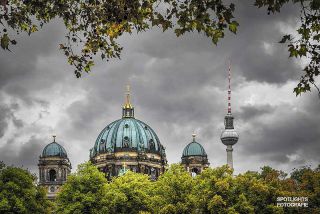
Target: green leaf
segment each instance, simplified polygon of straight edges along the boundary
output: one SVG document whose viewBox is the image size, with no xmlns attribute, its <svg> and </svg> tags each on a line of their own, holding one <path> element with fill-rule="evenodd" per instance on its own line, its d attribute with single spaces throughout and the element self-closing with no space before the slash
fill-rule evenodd
<svg viewBox="0 0 320 214">
<path fill-rule="evenodd" d="M 284 43 L 288 40 L 291 40 L 291 35 L 284 35 L 281 40 L 281 41 L 278 42 L 280 43 Z"/>
<path fill-rule="evenodd" d="M 92 69 L 91 68 L 94 64 L 94 62 L 93 61 L 89 61 L 84 68 L 85 73 L 86 72 L 88 72 Z"/>
<path fill-rule="evenodd" d="M 294 48 L 294 47 L 292 44 L 289 48 L 290 55 L 288 56 L 290 57 L 297 57 L 298 55 L 298 50 Z"/>
<path fill-rule="evenodd" d="M 24 31 L 28 31 L 29 27 L 29 25 L 25 23 L 21 23 L 23 24 L 20 24 L 20 28 Z"/>
<path fill-rule="evenodd" d="M 1 38 L 1 47 L 5 50 L 10 50 L 8 48 L 10 40 L 7 34 L 4 34 Z"/>
<path fill-rule="evenodd" d="M 217 36 L 213 36 L 212 41 L 215 45 L 217 45 L 219 38 Z"/>
<path fill-rule="evenodd" d="M 301 46 L 298 52 L 300 56 L 306 56 L 307 50 L 306 46 L 305 45 L 301 45 Z"/>
<path fill-rule="evenodd" d="M 234 33 L 238 32 L 237 31 L 237 27 L 239 26 L 238 22 L 234 21 L 232 21 L 229 25 L 229 30 Z"/>
<path fill-rule="evenodd" d="M 36 25 L 32 25 L 31 29 L 30 27 L 30 32 L 32 33 L 38 31 L 38 29 Z"/>
</svg>

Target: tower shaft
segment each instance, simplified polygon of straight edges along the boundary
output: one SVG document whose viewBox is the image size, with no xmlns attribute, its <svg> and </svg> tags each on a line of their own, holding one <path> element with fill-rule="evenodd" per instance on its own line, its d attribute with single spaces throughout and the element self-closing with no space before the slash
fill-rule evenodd
<svg viewBox="0 0 320 214">
<path fill-rule="evenodd" d="M 233 153 L 232 155 L 233 150 L 232 145 L 228 145 L 226 150 L 227 152 L 227 164 L 232 170 L 233 168 Z"/>
</svg>

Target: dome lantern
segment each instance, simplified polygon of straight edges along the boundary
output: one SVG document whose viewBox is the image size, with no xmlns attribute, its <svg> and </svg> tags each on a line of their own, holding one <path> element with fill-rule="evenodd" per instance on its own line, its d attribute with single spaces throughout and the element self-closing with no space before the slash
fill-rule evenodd
<svg viewBox="0 0 320 214">
<path fill-rule="evenodd" d="M 122 117 L 125 118 L 130 118 L 130 117 L 134 118 L 134 108 L 131 103 L 130 100 L 130 85 L 127 85 L 126 97 L 125 102 L 123 106 Z"/>
</svg>

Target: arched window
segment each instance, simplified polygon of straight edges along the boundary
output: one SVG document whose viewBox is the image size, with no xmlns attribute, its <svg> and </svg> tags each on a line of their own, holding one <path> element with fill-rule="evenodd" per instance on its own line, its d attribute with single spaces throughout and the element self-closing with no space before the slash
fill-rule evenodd
<svg viewBox="0 0 320 214">
<path fill-rule="evenodd" d="M 148 174 L 149 176 L 149 170 L 146 166 L 145 170 L 145 174 Z"/>
<path fill-rule="evenodd" d="M 129 137 L 127 136 L 125 136 L 123 140 L 123 147 L 125 148 L 129 148 Z"/>
<path fill-rule="evenodd" d="M 50 187 L 50 192 L 53 192 L 51 193 L 55 192 L 55 187 L 53 186 Z"/>
<path fill-rule="evenodd" d="M 56 181 L 56 171 L 53 169 L 52 168 L 49 172 L 49 180 L 52 181 Z"/>
<path fill-rule="evenodd" d="M 63 169 L 62 171 L 62 175 L 64 182 L 66 179 L 66 169 Z"/>
<path fill-rule="evenodd" d="M 155 170 L 152 166 L 151 171 L 151 180 L 156 180 L 156 168 Z"/>
<path fill-rule="evenodd" d="M 199 172 L 198 168 L 192 168 L 191 172 L 193 172 L 197 174 L 199 174 Z"/>
<path fill-rule="evenodd" d="M 151 140 L 150 138 L 149 142 L 149 146 L 150 150 L 154 151 L 155 149 L 155 144 L 152 138 Z"/>
<path fill-rule="evenodd" d="M 42 170 L 41 168 L 41 179 L 39 180 L 44 181 L 46 180 L 46 173 L 43 168 Z"/>
</svg>

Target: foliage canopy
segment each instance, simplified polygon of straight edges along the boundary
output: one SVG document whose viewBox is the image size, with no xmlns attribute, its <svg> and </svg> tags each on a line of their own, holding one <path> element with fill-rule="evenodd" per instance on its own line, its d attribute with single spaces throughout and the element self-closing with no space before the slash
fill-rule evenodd
<svg viewBox="0 0 320 214">
<path fill-rule="evenodd" d="M 78 165 L 77 172 L 72 174 L 68 176 L 67 182 L 63 185 L 61 190 L 58 196 L 56 201 L 57 207 L 57 213 L 70 214 L 95 213 L 108 213 L 105 205 L 109 202 L 106 197 L 107 189 L 107 181 L 102 173 L 93 165 L 89 162 Z"/>
<path fill-rule="evenodd" d="M 178 164 L 171 165 L 165 173 L 161 175 L 157 181 L 151 181 L 148 176 L 137 173 L 129 172 L 108 182 L 105 177 L 104 173 L 99 171 L 92 163 L 88 162 L 79 165 L 77 171 L 69 176 L 66 183 L 62 187 L 55 203 L 55 213 L 64 214 L 74 213 L 111 214 L 125 213 L 136 214 L 145 214 L 156 213 L 167 214 L 198 213 L 236 214 L 259 213 L 263 214 L 270 213 L 320 213 L 320 166 L 315 169 L 305 167 L 294 169 L 290 176 L 281 171 L 276 170 L 268 166 L 262 167 L 260 172 L 254 172 L 250 171 L 234 176 L 231 169 L 226 166 L 206 169 L 199 175 L 194 178 Z M 45 199 L 45 190 L 35 185 L 35 176 L 23 169 L 15 167 L 7 167 L 0 161 L 0 213 L 51 213 L 53 208 L 52 203 Z M 277 206 L 277 197 L 308 197 L 308 208 L 286 208 Z"/>
<path fill-rule="evenodd" d="M 57 202 L 59 213 L 128 213 L 136 214 L 149 213 L 174 214 L 193 213 L 216 213 L 220 214 L 231 213 L 259 213 L 263 214 L 268 213 L 316 213 L 320 211 L 320 172 L 319 168 L 313 169 L 306 167 L 294 170 L 290 177 L 284 173 L 267 166 L 262 168 L 261 172 L 247 172 L 233 177 L 232 170 L 226 166 L 207 169 L 194 178 L 179 165 L 175 164 L 171 165 L 167 171 L 159 177 L 157 181 L 150 181 L 146 175 L 130 172 L 114 179 L 108 183 L 104 178 L 104 174 L 100 172 L 89 162 L 80 166 L 83 170 L 72 175 L 71 177 L 63 187 Z M 277 207 L 277 198 L 282 196 L 289 197 L 308 197 L 308 208 L 289 208 Z M 82 205 L 87 203 L 87 197 L 90 196 L 91 205 L 84 210 Z M 72 212 L 70 212 L 70 207 L 73 207 Z M 87 188 L 87 184 L 92 186 Z"/>
<path fill-rule="evenodd" d="M 37 214 L 50 213 L 52 206 L 51 202 L 46 199 L 46 193 L 44 189 L 40 187 L 36 186 L 36 177 L 28 171 L 24 169 L 19 168 L 10 166 L 6 166 L 0 161 L 0 213 L 4 213 L 11 214 L 11 213 L 26 214 L 32 213 Z"/>
</svg>

